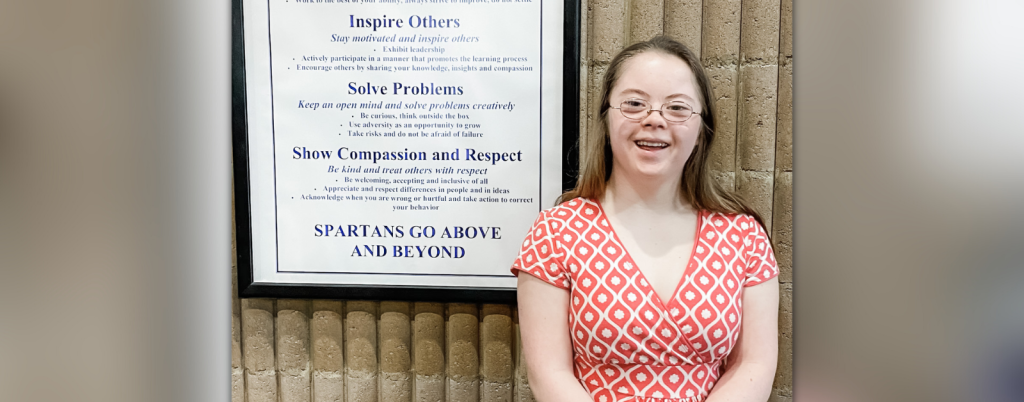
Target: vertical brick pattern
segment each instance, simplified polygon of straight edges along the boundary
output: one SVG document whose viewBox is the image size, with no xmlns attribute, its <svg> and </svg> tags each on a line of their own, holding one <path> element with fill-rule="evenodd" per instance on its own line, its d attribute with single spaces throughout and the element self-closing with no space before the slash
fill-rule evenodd
<svg viewBox="0 0 1024 402">
<path fill-rule="evenodd" d="M 381 311 L 379 331 L 380 359 L 380 396 L 382 401 L 407 402 L 412 401 L 411 346 L 411 336 L 410 303 L 404 302 L 386 302 L 381 302 Z"/>
<path fill-rule="evenodd" d="M 715 172 L 734 172 L 736 155 L 736 131 L 737 103 L 736 99 L 737 83 L 737 67 L 734 63 L 726 65 L 709 65 L 704 69 L 711 83 L 712 89 L 715 95 L 715 113 L 716 127 L 709 157 L 709 168 Z"/>
<path fill-rule="evenodd" d="M 780 0 L 743 0 L 741 6 L 740 68 L 738 134 L 739 166 L 742 172 L 738 187 L 761 214 L 770 216 L 771 197 L 773 176 L 760 174 L 763 172 L 774 172 L 775 167 L 778 67 L 780 24 Z M 767 203 L 761 192 L 763 185 L 767 185 Z M 743 188 L 743 184 L 756 185 L 756 190 L 752 187 Z"/>
<path fill-rule="evenodd" d="M 785 283 L 791 283 L 793 276 L 793 213 L 792 208 L 793 204 L 792 195 L 792 172 L 777 172 L 775 180 L 772 241 L 780 271 L 779 281 Z"/>
<path fill-rule="evenodd" d="M 703 9 L 703 0 L 664 0 L 664 34 L 677 40 L 684 44 L 696 53 L 699 57 L 701 53 L 701 24 Z"/>
<path fill-rule="evenodd" d="M 244 369 L 242 365 L 241 334 L 240 310 L 232 313 L 231 332 L 232 336 L 231 347 L 231 398 L 232 402 L 245 402 L 244 377 Z M 235 304 L 235 309 L 238 309 L 237 305 L 239 301 L 235 300 L 233 304 Z"/>
<path fill-rule="evenodd" d="M 712 172 L 735 172 L 736 151 L 738 67 L 739 59 L 740 24 L 740 0 L 703 0 L 702 41 L 702 63 L 711 82 L 715 97 L 717 131 L 712 145 L 709 164 Z"/>
<path fill-rule="evenodd" d="M 346 305 L 345 328 L 344 340 L 345 344 L 345 358 L 346 368 L 345 373 L 347 402 L 377 402 L 378 389 L 377 382 L 377 330 L 376 319 L 377 303 L 366 301 L 347 301 Z"/>
<path fill-rule="evenodd" d="M 758 63 L 742 64 L 740 68 L 740 111 L 738 121 L 739 129 L 738 133 L 740 166 L 741 170 L 774 171 L 777 104 L 778 65 L 773 64 L 766 65 Z"/>
<path fill-rule="evenodd" d="M 780 23 L 781 5 L 780 0 L 742 0 L 741 51 L 741 58 L 744 63 L 752 63 L 758 61 L 768 64 L 774 64 L 779 53 L 780 33 Z"/>
<path fill-rule="evenodd" d="M 590 16 L 589 4 L 588 0 L 580 0 L 580 29 L 579 46 L 580 58 L 578 61 L 578 66 L 580 74 L 579 86 L 580 90 L 578 96 L 578 128 L 580 134 L 585 133 L 589 123 L 587 119 L 589 107 L 588 100 L 588 84 L 590 81 L 590 42 L 589 38 L 590 28 L 589 24 Z M 581 142 L 577 144 L 577 149 L 584 149 L 582 145 L 582 141 L 584 137 L 581 134 L 579 138 Z M 571 118 L 571 116 L 565 116 L 565 118 Z"/>
<path fill-rule="evenodd" d="M 445 360 L 444 353 L 445 333 L 444 308 L 443 304 L 437 303 L 418 302 L 414 304 L 415 318 L 413 324 L 412 342 L 413 348 L 413 366 L 415 374 L 414 391 L 414 401 L 419 402 L 440 402 L 445 400 Z"/>
<path fill-rule="evenodd" d="M 311 397 L 309 360 L 310 356 L 309 337 L 309 321 L 310 301 L 283 299 L 277 301 L 276 340 L 276 351 L 278 374 L 279 398 L 281 402 L 309 402 Z"/>
<path fill-rule="evenodd" d="M 588 15 L 591 19 L 587 22 L 589 35 L 588 39 L 591 61 L 606 63 L 610 62 L 614 55 L 626 45 L 625 31 L 627 5 L 626 0 L 588 0 Z"/>
<path fill-rule="evenodd" d="M 247 299 L 241 301 L 241 314 L 243 359 L 245 370 L 246 397 L 248 402 L 278 402 L 274 345 L 274 301 L 265 299 Z"/>
<path fill-rule="evenodd" d="M 512 325 L 511 310 L 509 306 L 501 305 L 484 305 L 482 309 L 483 318 L 480 327 L 481 380 L 481 402 L 512 402 L 512 374 L 513 370 L 512 351 Z"/>
<path fill-rule="evenodd" d="M 736 190 L 747 202 L 754 210 L 758 212 L 764 221 L 765 226 L 767 233 L 772 233 L 772 229 L 773 181 L 773 172 L 740 170 L 737 174 L 736 185 Z"/>
<path fill-rule="evenodd" d="M 770 401 L 792 401 L 793 394 L 792 377 L 793 333 L 792 306 L 792 293 L 793 283 L 781 283 L 780 288 L 779 327 L 779 358 L 776 371 L 776 376 Z"/>
<path fill-rule="evenodd" d="M 775 167 L 777 171 L 793 171 L 793 141 L 792 136 L 793 114 L 792 107 L 793 85 L 793 68 L 791 56 L 780 58 L 780 60 L 783 64 L 779 66 L 777 127 L 776 150 L 776 163 Z"/>
<path fill-rule="evenodd" d="M 665 7 L 664 0 L 629 0 L 630 4 L 630 17 L 629 44 L 648 40 L 658 35 L 663 34 L 664 28 L 664 15 Z"/>
<path fill-rule="evenodd" d="M 447 345 L 448 357 L 447 355 L 448 369 L 447 397 L 449 402 L 479 402 L 479 331 L 478 312 L 475 305 L 455 303 L 448 305 Z"/>
<path fill-rule="evenodd" d="M 738 63 L 740 34 L 741 8 L 741 0 L 703 0 L 702 25 L 702 60 L 706 68 L 709 64 L 713 65 L 732 64 Z"/>
<path fill-rule="evenodd" d="M 777 134 L 776 153 L 776 171 L 793 171 L 792 136 L 793 113 L 792 108 L 793 84 L 793 53 L 792 40 L 793 28 L 792 24 L 793 0 L 782 0 L 780 16 L 780 45 L 778 61 L 779 67 L 778 92 Z"/>
<path fill-rule="evenodd" d="M 589 126 L 588 130 L 600 130 L 600 115 L 596 112 L 600 106 L 601 99 L 602 81 L 608 66 L 608 62 L 602 62 L 592 61 L 589 70 L 588 81 L 583 83 L 584 89 L 590 98 L 582 104 L 587 105 L 587 112 L 581 116 L 581 120 L 584 120 Z M 580 158 L 581 164 L 587 156 L 581 151 L 586 149 L 585 145 L 582 141 L 585 137 L 581 137 Z"/>
<path fill-rule="evenodd" d="M 527 375 L 515 309 L 511 306 L 456 303 L 243 299 L 232 298 L 232 402 L 286 402 L 291 401 L 346 402 L 404 401 L 427 402 L 534 402 Z M 779 361 L 770 401 L 792 402 L 793 176 L 792 103 L 793 93 L 792 0 L 583 0 L 580 118 L 581 130 L 596 130 L 601 83 L 611 58 L 626 45 L 664 32 L 688 45 L 700 55 L 715 92 L 718 127 L 709 165 L 715 178 L 747 199 L 764 218 L 772 238 L 780 266 Z"/>
<path fill-rule="evenodd" d="M 586 98 L 580 102 L 586 108 L 580 118 L 587 125 L 584 132 L 599 129 L 600 117 L 596 112 L 600 105 L 601 83 L 608 65 L 616 53 L 626 45 L 627 20 L 626 16 L 629 5 L 625 0 L 587 0 L 583 6 L 589 19 L 581 24 L 587 26 L 588 33 L 585 64 L 587 68 L 586 81 L 581 82 L 581 88 L 584 88 Z M 586 149 L 586 144 L 581 140 L 580 149 Z M 585 161 L 586 155 L 580 153 L 581 162 Z"/>
<path fill-rule="evenodd" d="M 313 313 L 310 322 L 310 327 L 312 350 L 312 385 L 314 402 L 344 402 L 344 394 L 343 315 L 342 303 L 335 301 L 312 301 L 312 307 Z"/>
</svg>

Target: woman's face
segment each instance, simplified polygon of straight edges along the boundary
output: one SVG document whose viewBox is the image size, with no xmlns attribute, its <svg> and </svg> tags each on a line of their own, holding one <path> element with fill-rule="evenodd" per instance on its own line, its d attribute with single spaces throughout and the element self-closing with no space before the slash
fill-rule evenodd
<svg viewBox="0 0 1024 402">
<path fill-rule="evenodd" d="M 613 175 L 623 175 L 626 180 L 681 180 L 681 172 L 695 145 L 702 121 L 699 91 L 690 68 L 678 57 L 655 51 L 648 51 L 635 56 L 623 64 L 621 73 L 610 94 L 610 105 L 614 108 L 620 107 L 625 100 L 635 105 L 637 100 L 646 102 L 653 111 L 649 114 L 643 113 L 639 120 L 627 118 L 617 109 L 607 110 L 608 129 L 613 157 Z M 668 121 L 663 114 L 656 111 L 667 106 L 674 108 L 687 107 L 693 110 L 693 115 L 683 123 Z"/>
</svg>

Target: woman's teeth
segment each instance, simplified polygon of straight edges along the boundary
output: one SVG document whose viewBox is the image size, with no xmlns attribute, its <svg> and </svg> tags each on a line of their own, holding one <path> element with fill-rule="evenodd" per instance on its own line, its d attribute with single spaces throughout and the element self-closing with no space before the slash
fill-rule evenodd
<svg viewBox="0 0 1024 402">
<path fill-rule="evenodd" d="M 635 141 L 638 146 L 644 147 L 663 148 L 668 146 L 668 144 L 666 143 L 661 142 L 639 141 Z"/>
</svg>

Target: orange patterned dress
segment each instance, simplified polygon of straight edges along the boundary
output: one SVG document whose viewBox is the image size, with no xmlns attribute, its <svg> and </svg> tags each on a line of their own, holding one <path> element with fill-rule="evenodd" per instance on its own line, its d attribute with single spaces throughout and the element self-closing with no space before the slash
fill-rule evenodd
<svg viewBox="0 0 1024 402">
<path fill-rule="evenodd" d="M 569 328 L 573 342 L 575 375 L 597 402 L 648 401 L 696 402 L 704 400 L 718 379 L 722 363 L 737 342 L 742 317 L 742 289 L 768 280 L 778 275 L 778 269 L 767 234 L 753 217 L 701 211 L 698 215 L 697 236 L 688 266 L 671 299 L 662 301 L 636 266 L 609 223 L 598 201 L 578 198 L 541 212 L 512 267 L 513 273 L 525 272 L 570 293 Z"/>
</svg>

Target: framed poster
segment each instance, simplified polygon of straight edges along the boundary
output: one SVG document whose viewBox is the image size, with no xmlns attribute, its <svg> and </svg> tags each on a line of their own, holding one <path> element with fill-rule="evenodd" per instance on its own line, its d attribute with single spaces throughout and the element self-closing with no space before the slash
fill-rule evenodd
<svg viewBox="0 0 1024 402">
<path fill-rule="evenodd" d="M 391 299 L 487 302 L 514 302 L 516 279 L 508 270 L 538 212 L 552 206 L 562 190 L 574 186 L 578 130 L 580 5 L 578 0 L 236 0 L 233 6 L 233 120 L 236 232 L 240 296 Z"/>
</svg>

